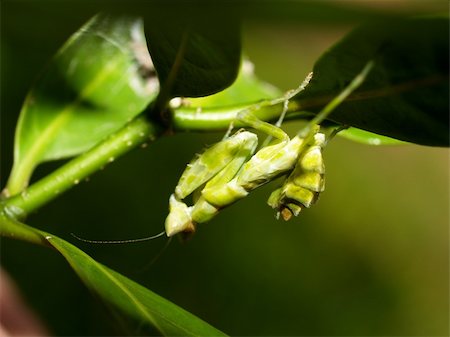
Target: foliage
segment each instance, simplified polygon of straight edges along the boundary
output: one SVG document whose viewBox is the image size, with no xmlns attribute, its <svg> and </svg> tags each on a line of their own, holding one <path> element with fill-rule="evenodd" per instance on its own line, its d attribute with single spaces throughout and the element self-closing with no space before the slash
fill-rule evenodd
<svg viewBox="0 0 450 337">
<path fill-rule="evenodd" d="M 346 103 L 336 109 L 330 119 L 341 124 L 356 127 L 401 140 L 426 145 L 449 146 L 449 116 L 446 109 L 448 102 L 446 97 L 449 90 L 449 54 L 448 43 L 442 39 L 442 33 L 448 26 L 448 18 L 416 18 L 415 19 L 386 22 L 381 26 L 377 24 L 363 26 L 349 34 L 346 38 L 323 55 L 317 62 L 313 70 L 315 75 L 307 89 L 299 95 L 297 99 L 300 109 L 304 110 L 313 109 L 324 97 L 329 96 L 338 91 L 354 76 L 355 70 L 362 68 L 366 59 L 374 59 L 375 67 L 362 87 L 353 94 Z"/>
<path fill-rule="evenodd" d="M 18 221 L 72 187 L 91 174 L 137 146 L 159 137 L 168 129 L 185 130 L 222 130 L 235 120 L 238 111 L 255 107 L 255 115 L 266 122 L 276 120 L 283 110 L 285 100 L 279 100 L 280 90 L 258 79 L 244 65 L 239 73 L 241 53 L 238 19 L 194 21 L 184 18 L 173 25 L 156 17 L 144 32 L 141 19 L 133 17 L 97 15 L 72 36 L 56 55 L 27 96 L 16 129 L 14 166 L 3 194 L 1 218 L 1 234 L 54 248 L 65 258 L 87 286 L 113 305 L 143 324 L 151 325 L 164 335 L 222 335 L 220 331 L 127 278 L 95 261 L 79 249 L 54 235 L 37 230 Z M 288 102 L 287 117 L 292 120 L 309 120 L 347 85 L 365 64 L 372 59 L 376 67 L 361 87 L 330 115 L 328 123 L 352 128 L 344 131 L 345 136 L 370 144 L 387 144 L 402 141 L 425 145 L 448 146 L 449 123 L 448 116 L 448 38 L 442 32 L 448 28 L 448 18 L 426 17 L 384 23 L 382 28 L 371 23 L 356 29 L 327 51 L 315 64 L 313 78 L 309 86 Z M 78 156 L 43 179 L 27 187 L 35 167 L 44 161 Z M 184 98 L 177 103 L 171 98 L 180 96 Z"/>
<path fill-rule="evenodd" d="M 150 57 L 147 51 L 142 21 L 135 18 L 111 18 L 101 14 L 92 19 L 77 33 L 72 36 L 57 53 L 50 64 L 31 90 L 26 99 L 17 125 L 15 147 L 15 161 L 8 185 L 9 194 L 16 194 L 25 187 L 36 165 L 42 162 L 73 156 L 84 152 L 116 130 L 143 110 L 156 95 L 158 91 L 158 80 L 151 76 L 153 71 Z M 81 137 L 79 130 L 83 130 Z"/>
</svg>

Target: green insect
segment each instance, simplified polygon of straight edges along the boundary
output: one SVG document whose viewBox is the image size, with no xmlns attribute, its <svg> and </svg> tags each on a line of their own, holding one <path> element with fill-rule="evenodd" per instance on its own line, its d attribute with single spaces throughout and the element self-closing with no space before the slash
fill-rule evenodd
<svg viewBox="0 0 450 337">
<path fill-rule="evenodd" d="M 277 210 L 286 221 L 293 215 L 298 215 L 303 207 L 309 207 L 317 200 L 318 196 L 324 189 L 324 177 L 325 169 L 322 156 L 322 149 L 325 144 L 325 135 L 319 132 L 321 123 L 337 105 L 344 101 L 347 96 L 360 85 L 374 64 L 370 61 L 342 93 L 335 98 L 318 114 L 292 139 L 279 127 L 287 109 L 287 101 L 305 87 L 305 83 L 296 90 L 288 93 L 278 101 L 284 103 L 284 110 L 279 122 L 275 125 L 262 121 L 255 117 L 250 109 L 239 112 L 236 119 L 244 125 L 267 134 L 272 141 L 255 152 L 258 144 L 257 136 L 252 132 L 240 130 L 212 146 L 196 157 L 187 167 L 181 177 L 169 202 L 169 213 L 165 223 L 166 235 L 170 237 L 178 233 L 193 233 L 197 224 L 207 222 L 223 208 L 246 196 L 254 189 L 282 175 L 287 176 L 283 186 L 273 192 L 268 201 L 269 205 Z M 182 200 L 193 194 L 194 206 L 188 206 Z"/>
<path fill-rule="evenodd" d="M 294 168 L 281 187 L 272 192 L 268 200 L 268 204 L 273 208 L 278 210 L 277 218 L 281 214 L 282 218 L 287 221 L 294 215 L 298 216 L 303 207 L 309 208 L 317 201 L 320 193 L 324 191 L 325 185 L 325 167 L 322 154 L 322 149 L 325 144 L 325 135 L 322 133 L 316 133 L 313 139 L 299 157 L 297 162 Z"/>
<path fill-rule="evenodd" d="M 191 162 L 184 171 L 175 189 L 175 193 L 170 197 L 169 208 L 169 214 L 165 223 L 166 233 L 169 237 L 180 232 L 188 233 L 195 231 L 195 223 L 200 223 L 205 222 L 214 216 L 218 209 L 206 201 L 201 194 L 194 207 L 189 207 L 181 200 L 205 185 L 205 189 L 225 184 L 232 179 L 242 165 L 255 151 L 257 144 L 257 136 L 251 132 L 245 131 L 239 131 L 230 137 L 216 144 L 209 148 Z"/>
</svg>

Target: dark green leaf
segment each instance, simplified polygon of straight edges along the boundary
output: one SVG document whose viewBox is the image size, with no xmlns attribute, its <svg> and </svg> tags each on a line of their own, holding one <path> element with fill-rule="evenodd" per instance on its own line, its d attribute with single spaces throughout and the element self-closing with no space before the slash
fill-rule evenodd
<svg viewBox="0 0 450 337">
<path fill-rule="evenodd" d="M 182 6 L 187 10 L 181 13 L 172 9 L 159 11 L 148 17 L 146 23 L 146 33 L 149 49 L 156 68 L 165 100 L 174 96 L 195 97 L 209 95 L 222 90 L 233 82 L 238 72 L 241 54 L 240 49 L 240 29 L 238 21 L 229 16 L 222 16 L 211 10 L 205 10 L 203 15 L 186 6 Z"/>
<path fill-rule="evenodd" d="M 226 89 L 222 91 L 212 95 L 196 98 L 184 98 L 179 102 L 177 97 L 171 102 L 172 112 L 172 122 L 174 127 L 178 129 L 189 129 L 210 130 L 226 128 L 235 120 L 236 113 L 263 100 L 270 100 L 282 96 L 282 92 L 277 88 L 270 84 L 259 79 L 253 72 L 253 64 L 248 61 L 244 60 L 237 78 L 233 84 Z M 275 109 L 272 119 L 278 118 L 279 111 Z"/>
<path fill-rule="evenodd" d="M 144 325 L 151 325 L 160 331 L 163 335 L 172 336 L 224 336 L 225 334 L 181 308 L 122 275 L 97 262 L 75 246 L 57 237 L 21 223 L 9 217 L 0 204 L 0 236 L 10 237 L 53 247 L 62 254 L 87 287 L 94 291 L 104 300 Z"/>
<path fill-rule="evenodd" d="M 136 319 L 140 322 L 152 325 L 160 331 L 163 335 L 170 336 L 223 336 L 223 333 L 193 315 L 138 284 L 118 273 L 97 262 L 79 249 L 65 241 L 53 236 L 47 237 L 47 239 L 67 260 L 86 285 L 97 293 L 106 301 L 114 305 L 130 316 Z"/>
<path fill-rule="evenodd" d="M 256 102 L 265 99 L 273 99 L 281 96 L 282 92 L 277 88 L 272 85 L 257 78 L 254 73 L 253 65 L 249 60 L 244 60 L 238 75 L 235 81 L 231 86 L 224 90 L 215 94 L 198 98 L 192 98 L 186 99 L 188 106 L 193 108 L 197 107 L 208 108 L 224 107 L 244 104 Z"/>
<path fill-rule="evenodd" d="M 22 109 L 16 132 L 14 168 L 8 184 L 9 192 L 14 195 L 24 188 L 35 166 L 40 162 L 72 156 L 85 151 L 114 131 L 140 112 L 156 96 L 158 89 L 157 79 L 152 74 L 152 63 L 147 50 L 141 20 L 133 18 L 116 18 L 105 16 L 96 16 L 71 37 L 59 51 L 37 82 L 29 94 Z"/>
<path fill-rule="evenodd" d="M 376 25 L 367 25 L 355 30 L 321 57 L 314 67 L 314 76 L 307 89 L 296 97 L 300 110 L 316 111 L 344 88 L 361 69 L 368 60 L 375 60 L 375 66 L 362 86 L 332 113 L 329 119 L 335 122 L 369 131 L 401 140 L 420 144 L 436 146 L 449 146 L 449 43 L 448 18 L 416 18 L 414 19 L 383 22 Z"/>
</svg>

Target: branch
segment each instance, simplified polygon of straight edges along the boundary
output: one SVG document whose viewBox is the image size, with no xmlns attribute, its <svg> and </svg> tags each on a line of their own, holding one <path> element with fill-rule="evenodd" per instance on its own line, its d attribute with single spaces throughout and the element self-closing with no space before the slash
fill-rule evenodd
<svg viewBox="0 0 450 337">
<path fill-rule="evenodd" d="M 155 140 L 162 132 L 162 128 L 158 126 L 155 122 L 150 121 L 144 116 L 140 116 L 130 122 L 118 131 L 112 134 L 106 139 L 90 150 L 66 163 L 61 167 L 42 179 L 32 185 L 19 194 L 5 200 L 4 205 L 6 212 L 11 216 L 17 219 L 23 219 L 31 212 L 36 210 L 57 197 L 62 193 L 76 185 L 85 178 L 110 163 L 123 154 L 144 143 Z"/>
<path fill-rule="evenodd" d="M 251 109 L 253 114 L 259 119 L 266 122 L 277 120 L 283 111 L 284 99 L 280 98 L 281 99 L 263 101 L 250 104 L 240 105 L 228 107 L 211 108 L 203 109 L 205 108 L 180 107 L 172 110 L 172 125 L 175 130 L 208 131 L 226 130 L 232 122 L 234 126 L 239 127 L 245 126 L 236 120 L 237 113 L 242 110 Z M 298 103 L 294 101 L 289 101 L 287 114 L 292 114 L 299 111 Z M 296 115 L 296 119 L 302 116 Z"/>
<path fill-rule="evenodd" d="M 51 246 L 42 234 L 33 228 L 21 223 L 14 219 L 14 215 L 8 214 L 7 210 L 4 206 L 0 204 L 0 237 L 7 237 L 24 241 L 32 243 L 43 246 L 51 247 Z"/>
</svg>

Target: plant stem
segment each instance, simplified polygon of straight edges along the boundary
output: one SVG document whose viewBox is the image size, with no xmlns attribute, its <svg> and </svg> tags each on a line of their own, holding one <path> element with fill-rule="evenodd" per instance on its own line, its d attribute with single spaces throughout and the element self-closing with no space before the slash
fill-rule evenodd
<svg viewBox="0 0 450 337">
<path fill-rule="evenodd" d="M 0 237 L 6 237 L 13 238 L 43 246 L 52 247 L 47 241 L 44 235 L 35 229 L 31 227 L 21 223 L 14 219 L 14 215 L 10 216 L 1 204 L 0 207 Z"/>
<path fill-rule="evenodd" d="M 9 215 L 19 219 L 25 218 L 27 214 L 39 208 L 57 197 L 62 193 L 76 185 L 82 180 L 106 165 L 112 162 L 118 157 L 143 143 L 156 139 L 162 132 L 162 128 L 154 122 L 150 121 L 144 116 L 140 116 L 130 122 L 121 129 L 85 153 L 75 158 L 50 174 L 32 185 L 19 194 L 5 200 L 4 203 L 5 209 Z"/>
<path fill-rule="evenodd" d="M 186 107 L 181 107 L 177 108 L 172 111 L 172 124 L 174 129 L 181 130 L 209 131 L 222 130 L 226 130 L 229 126 L 233 122 L 235 127 L 245 126 L 235 119 L 238 112 L 251 108 L 254 115 L 259 119 L 263 121 L 270 121 L 278 119 L 283 110 L 284 102 L 278 99 L 275 101 L 264 101 L 251 104 L 220 108 L 212 108 L 206 109 Z M 296 101 L 289 101 L 287 113 L 299 111 L 299 107 Z M 258 106 L 258 109 L 252 109 Z"/>
</svg>

